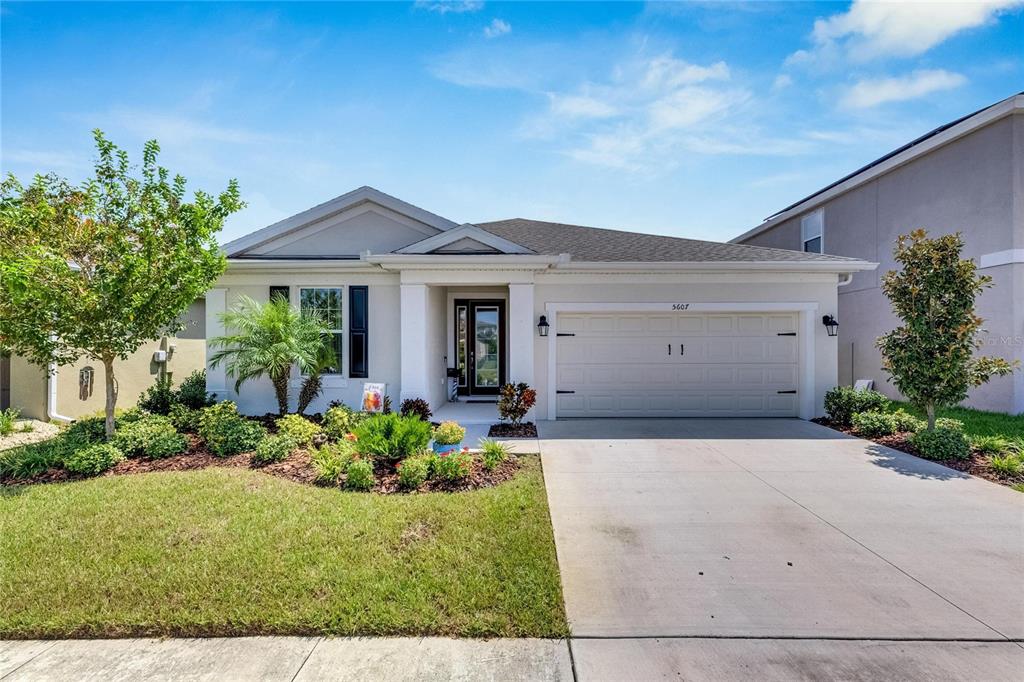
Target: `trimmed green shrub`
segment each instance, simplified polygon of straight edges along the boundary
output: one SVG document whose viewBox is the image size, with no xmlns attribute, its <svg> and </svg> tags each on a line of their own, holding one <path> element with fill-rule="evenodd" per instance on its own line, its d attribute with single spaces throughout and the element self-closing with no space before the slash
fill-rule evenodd
<svg viewBox="0 0 1024 682">
<path fill-rule="evenodd" d="M 432 469 L 434 476 L 441 480 L 452 482 L 462 480 L 470 474 L 472 466 L 472 457 L 468 451 L 457 452 L 453 451 L 440 454 L 433 458 Z"/>
<path fill-rule="evenodd" d="M 100 443 L 83 448 L 69 454 L 64 461 L 64 468 L 72 473 L 87 475 L 96 475 L 108 470 L 124 459 L 124 454 L 116 447 L 107 443 Z"/>
<path fill-rule="evenodd" d="M 852 426 L 859 435 L 869 438 L 891 435 L 897 431 L 896 419 L 891 414 L 880 412 L 863 412 L 852 415 Z"/>
<path fill-rule="evenodd" d="M 848 427 L 852 424 L 853 415 L 863 412 L 881 412 L 885 410 L 890 401 L 881 393 L 871 390 L 856 390 L 851 387 L 837 386 L 826 392 L 824 400 L 825 409 L 831 422 L 837 426 Z"/>
<path fill-rule="evenodd" d="M 0 436 L 7 436 L 14 432 L 14 424 L 21 412 L 15 408 L 8 408 L 0 412 Z"/>
<path fill-rule="evenodd" d="M 896 427 L 896 431 L 901 432 L 915 432 L 925 428 L 926 422 L 918 418 L 902 409 L 899 409 L 891 413 Z"/>
<path fill-rule="evenodd" d="M 353 490 L 369 490 L 374 486 L 373 464 L 371 460 L 367 459 L 359 459 L 351 461 L 346 470 L 346 487 Z"/>
<path fill-rule="evenodd" d="M 260 465 L 265 465 L 285 460 L 298 444 L 291 436 L 280 434 L 267 437 L 261 440 L 256 447 L 251 457 L 251 461 L 255 464 Z"/>
<path fill-rule="evenodd" d="M 199 435 L 206 441 L 208 447 L 213 454 L 220 457 L 230 456 L 254 449 L 267 434 L 266 429 L 259 424 L 238 414 L 236 405 L 230 401 L 225 401 L 204 409 L 200 417 Z"/>
<path fill-rule="evenodd" d="M 337 484 L 343 474 L 345 474 L 348 466 L 353 460 L 355 453 L 354 446 L 346 440 L 336 443 L 328 443 L 315 450 L 311 458 L 311 462 L 316 474 L 316 481 L 322 484 Z"/>
<path fill-rule="evenodd" d="M 193 409 L 181 403 L 175 403 L 171 408 L 169 415 L 170 420 L 173 425 L 178 431 L 186 433 L 194 433 L 198 431 L 202 412 L 200 409 Z"/>
<path fill-rule="evenodd" d="M 971 446 L 974 451 L 987 455 L 1000 455 L 1011 451 L 1011 443 L 1008 439 L 998 436 L 975 436 L 970 439 Z"/>
<path fill-rule="evenodd" d="M 917 452 L 923 457 L 935 460 L 964 459 L 970 456 L 971 451 L 969 442 L 963 432 L 952 429 L 936 427 L 933 431 L 925 429 L 917 432 L 911 438 L 911 443 Z"/>
<path fill-rule="evenodd" d="M 174 396 L 175 402 L 189 409 L 198 410 L 214 404 L 215 400 L 212 395 L 208 394 L 206 388 L 206 374 L 204 370 L 197 370 L 181 381 Z"/>
<path fill-rule="evenodd" d="M 481 442 L 481 459 L 484 466 L 488 471 L 492 470 L 508 458 L 509 452 L 508 448 L 503 444 L 494 440 L 486 439 Z"/>
<path fill-rule="evenodd" d="M 143 392 L 139 397 L 137 403 L 140 408 L 152 414 L 165 415 L 169 414 L 171 406 L 175 401 L 175 394 L 171 378 L 165 374 L 157 378 L 155 383 Z"/>
<path fill-rule="evenodd" d="M 341 440 L 355 429 L 366 417 L 365 413 L 356 412 L 344 404 L 331 407 L 324 413 L 321 426 L 331 440 Z"/>
<path fill-rule="evenodd" d="M 442 445 L 452 445 L 461 443 L 464 438 L 467 430 L 454 421 L 446 421 L 439 424 L 433 431 L 433 439 L 435 443 Z"/>
<path fill-rule="evenodd" d="M 958 419 L 944 418 L 937 418 L 935 425 L 937 429 L 939 428 L 963 433 L 964 430 L 964 423 Z"/>
<path fill-rule="evenodd" d="M 177 432 L 168 417 L 153 415 L 124 425 L 118 428 L 111 440 L 111 444 L 118 448 L 126 457 L 143 456 L 154 458 L 164 458 L 183 452 L 187 446 L 187 439 Z"/>
<path fill-rule="evenodd" d="M 432 412 L 427 401 L 421 398 L 413 398 L 402 401 L 400 408 L 400 412 L 401 416 L 416 416 L 425 421 L 429 422 L 432 415 Z"/>
<path fill-rule="evenodd" d="M 430 474 L 432 456 L 428 455 L 416 455 L 407 458 L 398 464 L 397 468 L 399 483 L 402 488 L 408 490 L 414 490 L 424 483 Z"/>
<path fill-rule="evenodd" d="M 308 446 L 316 435 L 322 432 L 321 427 L 298 414 L 289 414 L 279 418 L 275 421 L 279 434 L 285 435 L 293 439 L 297 445 Z"/>
<path fill-rule="evenodd" d="M 101 416 L 91 416 L 78 419 L 70 424 L 64 433 L 64 435 L 69 442 L 84 446 L 105 441 L 105 419 Z M 115 417 L 115 429 L 118 421 Z"/>
<path fill-rule="evenodd" d="M 356 449 L 361 453 L 380 457 L 390 461 L 397 461 L 424 450 L 431 439 L 431 426 L 417 417 L 402 417 L 394 413 L 373 415 L 357 426 L 354 432 L 356 436 Z"/>
<path fill-rule="evenodd" d="M 59 468 L 63 466 L 64 457 L 69 451 L 63 438 L 59 436 L 51 440 L 0 451 L 0 479 L 25 479 L 40 475 L 51 468 Z"/>
</svg>

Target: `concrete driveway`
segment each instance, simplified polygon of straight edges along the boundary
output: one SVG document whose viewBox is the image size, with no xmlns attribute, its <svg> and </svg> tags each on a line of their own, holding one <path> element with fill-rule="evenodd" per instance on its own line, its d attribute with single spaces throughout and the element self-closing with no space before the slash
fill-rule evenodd
<svg viewBox="0 0 1024 682">
<path fill-rule="evenodd" d="M 706 637 L 883 640 L 989 640 L 1018 666 L 1024 665 L 1024 649 L 1008 641 L 1024 638 L 1024 494 L 799 420 L 713 420 L 575 420 L 541 423 L 540 444 L 567 607 L 579 668 L 588 668 L 582 652 L 611 650 L 585 641 L 589 638 L 679 638 Z"/>
</svg>

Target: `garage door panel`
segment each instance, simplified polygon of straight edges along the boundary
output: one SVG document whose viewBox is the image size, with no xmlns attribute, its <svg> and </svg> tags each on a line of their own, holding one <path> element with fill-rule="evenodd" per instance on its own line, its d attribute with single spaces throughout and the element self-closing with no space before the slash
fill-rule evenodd
<svg viewBox="0 0 1024 682">
<path fill-rule="evenodd" d="M 556 410 L 559 416 L 795 416 L 797 407 L 796 394 L 778 392 L 798 389 L 798 337 L 777 335 L 796 328 L 796 314 L 721 314 L 701 315 L 631 314 L 613 315 L 577 314 L 558 317 L 558 330 L 575 329 L 574 336 L 558 336 L 557 389 L 574 392 L 558 394 Z"/>
</svg>

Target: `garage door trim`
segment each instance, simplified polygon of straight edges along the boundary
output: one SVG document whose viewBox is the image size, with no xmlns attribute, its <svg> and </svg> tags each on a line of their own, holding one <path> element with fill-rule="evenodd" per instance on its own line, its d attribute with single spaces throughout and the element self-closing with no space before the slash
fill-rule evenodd
<svg viewBox="0 0 1024 682">
<path fill-rule="evenodd" d="M 545 302 L 545 311 L 550 325 L 548 339 L 547 404 L 548 419 L 557 420 L 557 346 L 558 314 L 562 312 L 570 313 L 605 312 L 609 313 L 652 312 L 699 313 L 731 313 L 786 312 L 798 314 L 800 393 L 798 415 L 802 420 L 814 417 L 814 340 L 815 336 L 814 319 L 819 306 L 817 302 L 694 302 L 682 300 L 669 302 Z"/>
</svg>

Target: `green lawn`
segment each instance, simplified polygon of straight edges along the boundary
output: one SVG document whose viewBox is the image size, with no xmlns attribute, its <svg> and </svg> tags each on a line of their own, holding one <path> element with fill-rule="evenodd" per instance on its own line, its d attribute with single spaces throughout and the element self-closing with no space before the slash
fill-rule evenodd
<svg viewBox="0 0 1024 682">
<path fill-rule="evenodd" d="M 953 418 L 964 422 L 964 432 L 970 436 L 1000 436 L 1010 439 L 1024 438 L 1024 415 L 1010 415 L 1002 413 L 990 412 L 960 407 L 938 410 L 937 416 Z M 905 402 L 893 401 L 890 410 L 901 408 L 921 418 L 926 417 L 922 411 L 914 409 L 910 404 Z"/>
<path fill-rule="evenodd" d="M 0 637 L 161 636 L 270 634 L 529 636 L 553 637 L 567 634 L 558 570 L 539 458 L 529 455 L 516 479 L 496 487 L 466 493 L 380 496 L 304 486 L 249 470 L 224 468 L 97 478 L 76 483 L 0 488 Z"/>
</svg>

